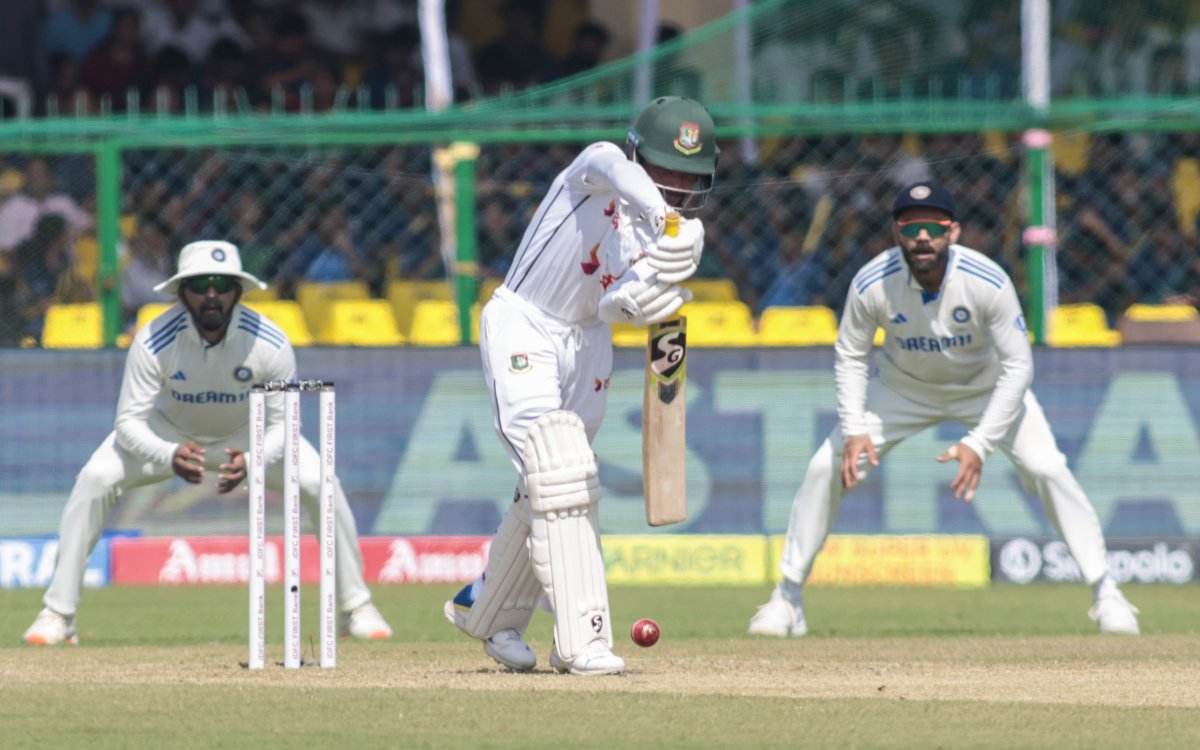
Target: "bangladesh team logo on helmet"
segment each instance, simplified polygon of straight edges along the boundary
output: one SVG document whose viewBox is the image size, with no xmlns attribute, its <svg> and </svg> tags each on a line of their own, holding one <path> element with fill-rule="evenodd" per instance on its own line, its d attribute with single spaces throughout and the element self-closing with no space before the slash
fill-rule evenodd
<svg viewBox="0 0 1200 750">
<path fill-rule="evenodd" d="M 712 187 L 719 150 L 715 141 L 715 128 L 711 115 L 701 103 L 687 97 L 666 96 L 655 99 L 641 112 L 627 134 L 627 153 L 631 159 L 675 172 L 697 176 L 694 184 L 689 189 L 677 189 L 659 185 L 668 203 L 677 209 L 694 211 L 703 205 Z"/>
<path fill-rule="evenodd" d="M 688 155 L 699 153 L 703 147 L 701 141 L 701 130 L 699 125 L 695 123 L 681 123 L 679 130 L 679 134 L 674 143 L 675 148 L 683 154 Z"/>
</svg>

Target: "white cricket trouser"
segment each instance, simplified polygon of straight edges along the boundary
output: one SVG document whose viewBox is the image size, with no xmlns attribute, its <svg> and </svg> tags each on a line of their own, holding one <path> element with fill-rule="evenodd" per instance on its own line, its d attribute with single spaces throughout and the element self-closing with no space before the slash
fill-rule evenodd
<svg viewBox="0 0 1200 750">
<path fill-rule="evenodd" d="M 48 608 L 65 615 L 74 615 L 79 601 L 87 560 L 105 527 L 110 511 L 125 490 L 166 480 L 174 476 L 171 464 L 151 461 L 133 455 L 117 444 L 115 432 L 109 434 L 80 471 L 64 509 L 60 525 L 58 554 L 53 578 L 43 600 Z M 335 491 L 337 532 L 336 536 L 337 594 L 341 610 L 348 611 L 367 603 L 371 597 L 363 578 L 363 566 L 355 521 L 339 481 Z M 318 452 L 302 437 L 300 463 L 301 500 L 314 523 L 319 516 L 320 469 Z M 249 434 L 241 434 L 221 443 L 201 445 L 207 450 L 204 482 L 214 482 L 219 464 L 227 462 L 226 448 L 248 449 Z M 268 466 L 267 482 L 269 489 L 282 489 L 282 460 Z M 166 441 L 179 442 L 192 439 L 158 422 L 153 427 Z"/>
<path fill-rule="evenodd" d="M 523 474 L 523 449 L 529 428 L 536 419 L 551 411 L 562 410 L 573 411 L 582 419 L 589 441 L 593 440 L 603 421 L 613 357 L 610 326 L 597 318 L 579 325 L 557 321 L 501 286 L 483 309 L 480 324 L 480 344 L 485 378 L 490 395 L 495 428 L 517 470 Z"/>
<path fill-rule="evenodd" d="M 1011 459 L 1026 492 L 1039 496 L 1049 521 L 1063 538 L 1088 584 L 1096 584 L 1106 573 L 1106 545 L 1096 512 L 1075 478 L 1057 445 L 1045 415 L 1032 391 L 1026 391 L 1021 413 L 997 447 Z M 833 526 L 844 491 L 841 480 L 843 434 L 838 426 L 817 450 L 809 465 L 803 482 L 794 499 L 780 568 L 785 578 L 802 585 L 811 572 L 812 566 Z M 958 420 L 973 429 L 990 399 L 990 392 L 933 405 L 905 397 L 874 377 L 869 384 L 866 406 L 868 433 L 881 459 L 904 439 L 946 420 Z M 871 465 L 864 457 L 858 468 L 864 478 Z"/>
<path fill-rule="evenodd" d="M 480 320 L 480 344 L 485 381 L 488 387 L 495 429 L 519 474 L 518 493 L 525 492 L 523 452 L 530 425 L 550 411 L 565 410 L 576 413 L 582 420 L 590 444 L 603 422 L 613 358 L 610 325 L 597 319 L 575 325 L 554 319 L 501 286 L 484 308 Z M 522 527 L 524 534 L 497 535 L 490 550 L 488 579 L 499 580 L 505 572 L 513 587 L 500 593 L 484 584 L 475 605 L 488 606 L 488 596 L 505 596 L 536 580 L 528 554 L 511 554 L 496 547 L 500 543 L 528 545 L 529 521 L 514 502 L 507 513 L 505 521 Z M 508 559 L 520 570 L 492 571 L 491 562 Z M 506 606 L 511 609 L 519 605 L 510 601 Z M 517 620 L 528 624 L 528 616 Z M 531 606 L 526 614 L 532 616 Z"/>
</svg>

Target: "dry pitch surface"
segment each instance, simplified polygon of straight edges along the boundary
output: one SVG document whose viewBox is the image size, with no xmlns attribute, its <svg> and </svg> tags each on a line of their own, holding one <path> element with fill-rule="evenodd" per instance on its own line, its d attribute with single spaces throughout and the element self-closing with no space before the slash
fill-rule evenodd
<svg viewBox="0 0 1200 750">
<path fill-rule="evenodd" d="M 3 747 L 290 747 L 303 738 L 325 738 L 348 747 L 931 747 L 1196 747 L 1200 742 L 1200 637 L 1191 629 L 1126 638 L 1077 634 L 911 635 L 876 637 L 821 635 L 787 641 L 668 636 L 651 650 L 618 644 L 630 668 L 619 677 L 581 678 L 551 674 L 545 665 L 548 639 L 532 642 L 542 662 L 532 675 L 502 671 L 472 641 L 447 635 L 435 619 L 412 623 L 413 631 L 440 638 L 367 644 L 343 642 L 338 670 L 303 669 L 292 673 L 273 664 L 260 673 L 244 670 L 245 646 L 237 637 L 206 644 L 90 645 L 56 649 L 0 648 L 0 724 Z M 418 595 L 425 614 L 444 592 L 428 590 Z M 745 620 L 739 605 L 729 601 L 729 622 Z M 1163 593 L 1167 597 L 1196 597 L 1190 587 Z M 874 624 L 885 632 L 892 621 L 883 613 Z M 549 622 L 539 615 L 532 630 L 546 632 Z M 733 600 L 754 599 L 760 592 L 740 592 Z M 937 601 L 922 593 L 921 607 Z M 384 609 L 397 625 L 405 621 Z M 713 628 L 727 627 L 719 616 Z"/>
</svg>

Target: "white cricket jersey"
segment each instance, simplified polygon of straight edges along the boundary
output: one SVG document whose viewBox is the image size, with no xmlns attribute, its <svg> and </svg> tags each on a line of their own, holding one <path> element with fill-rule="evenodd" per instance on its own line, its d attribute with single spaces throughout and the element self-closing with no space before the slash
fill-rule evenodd
<svg viewBox="0 0 1200 750">
<path fill-rule="evenodd" d="M 641 167 L 627 159 L 622 150 L 610 142 L 589 144 L 555 179 L 526 230 L 503 286 L 552 317 L 571 324 L 596 319 L 600 298 L 614 281 L 621 278 L 658 234 L 668 208 L 659 191 Z"/>
<path fill-rule="evenodd" d="M 913 277 L 899 247 L 894 247 L 866 263 L 853 280 L 840 324 L 836 347 L 836 374 L 840 420 L 845 436 L 867 433 L 864 416 L 869 369 L 868 360 L 877 326 L 886 330 L 886 341 L 875 360 L 883 383 L 903 395 L 919 401 L 936 404 L 989 391 L 993 393 L 978 424 L 963 440 L 983 458 L 990 452 L 1020 413 L 1021 404 L 1033 378 L 1032 353 L 1022 312 L 1012 282 L 1002 268 L 981 253 L 961 245 L 951 245 L 941 290 L 929 295 Z"/>
<path fill-rule="evenodd" d="M 272 322 L 239 303 L 235 308 L 223 341 L 212 346 L 201 338 L 187 309 L 178 303 L 137 332 L 127 357 L 115 424 L 118 443 L 128 451 L 151 460 L 170 463 L 179 444 L 163 438 L 162 432 L 184 434 L 202 446 L 221 442 L 248 427 L 248 396 L 252 384 L 273 380 L 293 380 L 296 375 L 295 354 L 286 335 Z M 264 441 L 269 457 L 282 449 L 282 395 L 267 394 L 268 428 Z M 208 457 L 222 462 L 225 457 Z"/>
</svg>

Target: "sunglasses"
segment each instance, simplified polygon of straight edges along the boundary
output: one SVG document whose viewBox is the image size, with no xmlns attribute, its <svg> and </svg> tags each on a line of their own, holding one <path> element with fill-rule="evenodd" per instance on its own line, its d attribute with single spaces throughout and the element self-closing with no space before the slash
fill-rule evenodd
<svg viewBox="0 0 1200 750">
<path fill-rule="evenodd" d="M 184 285 L 187 290 L 198 295 L 205 295 L 210 287 L 220 294 L 226 294 L 238 284 L 234 276 L 213 274 L 212 275 L 196 276 L 190 277 L 184 280 Z"/>
<path fill-rule="evenodd" d="M 941 236 L 949 230 L 953 222 L 949 220 L 915 219 L 906 221 L 896 221 L 897 225 L 901 234 L 906 237 L 917 238 L 922 230 L 925 230 L 930 238 L 936 238 Z"/>
</svg>

